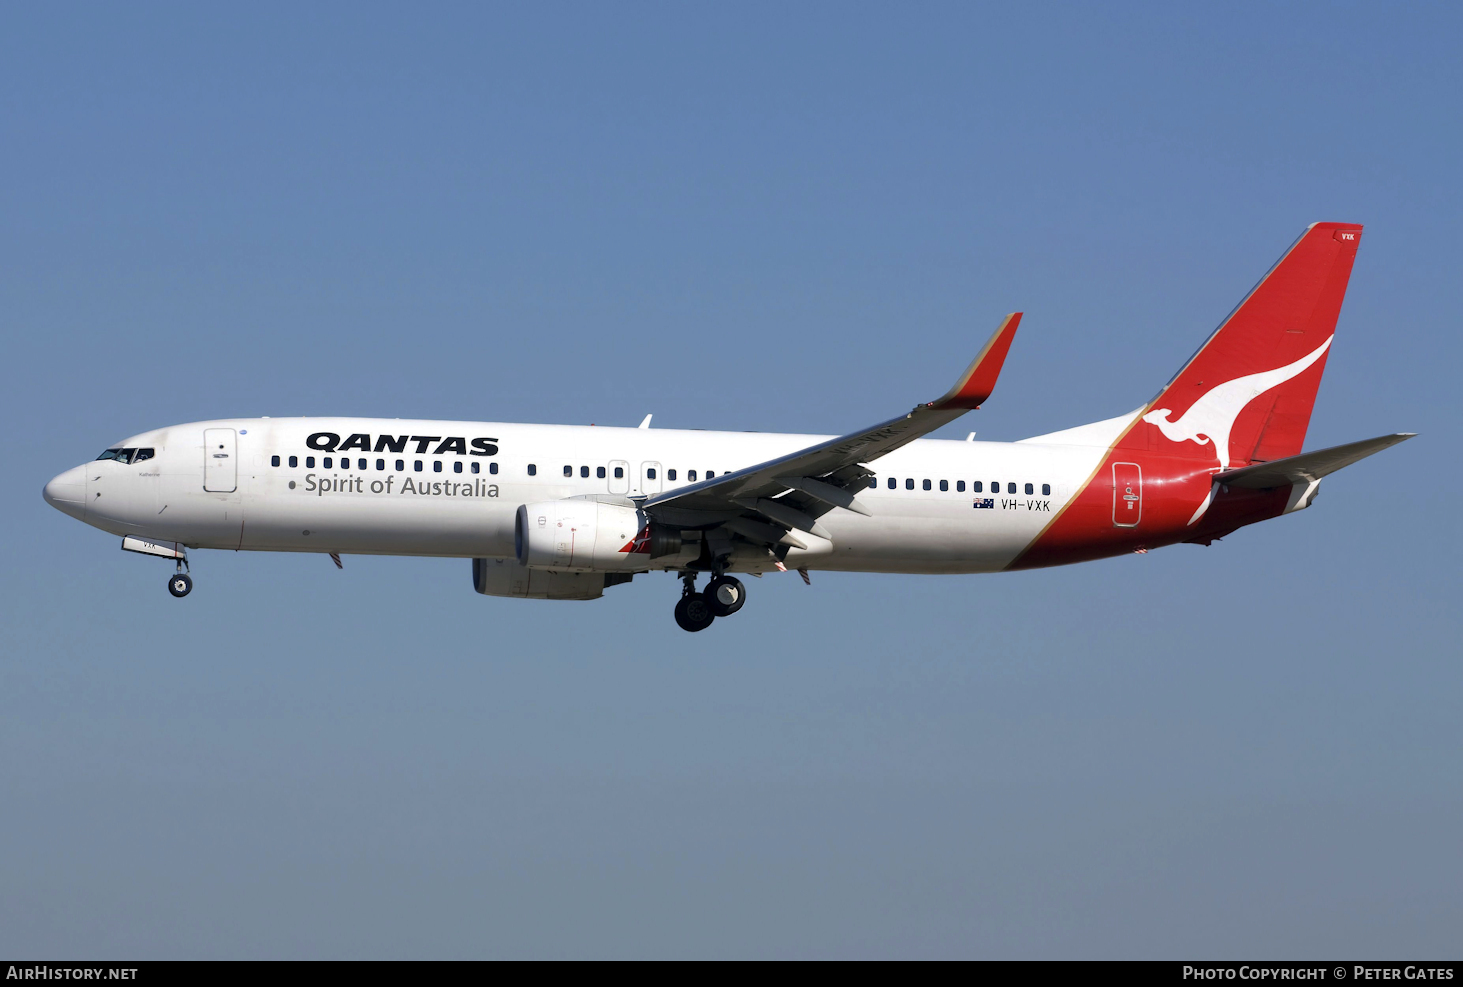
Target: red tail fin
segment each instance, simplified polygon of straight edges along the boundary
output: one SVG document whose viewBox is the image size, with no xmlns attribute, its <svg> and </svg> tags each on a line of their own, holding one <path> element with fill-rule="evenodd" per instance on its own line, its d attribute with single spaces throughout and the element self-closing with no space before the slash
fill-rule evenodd
<svg viewBox="0 0 1463 987">
<path fill-rule="evenodd" d="M 1283 458 L 1300 453 L 1363 227 L 1353 224 L 1317 223 L 1309 227 L 1152 402 L 1124 445 L 1131 447 L 1133 438 L 1162 454 L 1211 459 L 1216 470 Z"/>
</svg>

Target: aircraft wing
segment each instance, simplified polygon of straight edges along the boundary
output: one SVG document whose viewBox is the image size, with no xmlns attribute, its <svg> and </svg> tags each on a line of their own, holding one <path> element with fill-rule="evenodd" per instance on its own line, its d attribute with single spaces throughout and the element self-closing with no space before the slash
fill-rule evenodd
<svg viewBox="0 0 1463 987">
<path fill-rule="evenodd" d="M 1318 480 L 1327 475 L 1410 438 L 1417 433 L 1396 433 L 1272 461 L 1221 472 L 1214 477 L 1216 482 L 1232 487 L 1255 489 L 1265 489 Z"/>
<path fill-rule="evenodd" d="M 1021 318 L 1019 311 L 1006 317 L 955 385 L 939 400 L 919 405 L 904 415 L 787 455 L 649 498 L 641 506 L 659 522 L 686 527 L 701 527 L 742 520 L 729 526 L 747 540 L 774 543 L 792 527 L 822 536 L 815 519 L 835 507 L 868 514 L 853 496 L 869 486 L 870 471 L 863 466 L 981 406 L 993 390 Z"/>
</svg>

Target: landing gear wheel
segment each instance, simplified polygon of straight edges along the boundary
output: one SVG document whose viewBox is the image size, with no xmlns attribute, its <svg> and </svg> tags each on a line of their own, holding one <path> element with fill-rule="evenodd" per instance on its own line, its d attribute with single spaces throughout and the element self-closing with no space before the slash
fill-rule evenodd
<svg viewBox="0 0 1463 987">
<path fill-rule="evenodd" d="M 179 598 L 187 596 L 191 591 L 193 585 L 190 575 L 180 572 L 171 577 L 168 586 L 169 591 L 174 597 Z"/>
<path fill-rule="evenodd" d="M 699 594 L 682 596 L 676 605 L 674 612 L 676 622 L 684 630 L 690 632 L 700 631 L 710 626 L 715 617 L 703 596 Z"/>
<path fill-rule="evenodd" d="M 707 605 L 714 616 L 721 617 L 730 616 L 742 608 L 746 599 L 746 591 L 744 585 L 736 578 L 723 575 L 712 579 L 704 591 L 704 595 Z"/>
</svg>

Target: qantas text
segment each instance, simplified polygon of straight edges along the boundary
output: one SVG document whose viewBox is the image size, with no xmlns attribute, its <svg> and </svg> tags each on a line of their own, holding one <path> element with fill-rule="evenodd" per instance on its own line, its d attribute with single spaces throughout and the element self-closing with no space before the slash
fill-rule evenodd
<svg viewBox="0 0 1463 987">
<path fill-rule="evenodd" d="M 416 443 L 414 453 L 420 455 L 442 455 L 448 453 L 478 456 L 494 456 L 498 453 L 497 438 L 479 437 L 470 440 L 471 450 L 468 449 L 468 440 L 463 437 L 454 437 L 411 435 L 377 435 L 373 446 L 371 434 L 353 433 L 343 441 L 336 432 L 316 432 L 307 437 L 306 444 L 310 449 L 323 452 L 342 452 L 355 449 L 364 452 L 384 452 L 403 453 L 408 441 Z M 436 449 L 429 449 L 436 442 Z"/>
</svg>

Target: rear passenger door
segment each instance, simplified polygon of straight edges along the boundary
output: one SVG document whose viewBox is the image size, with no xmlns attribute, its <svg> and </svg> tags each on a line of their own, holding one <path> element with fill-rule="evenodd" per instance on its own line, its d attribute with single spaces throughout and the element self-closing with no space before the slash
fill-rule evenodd
<svg viewBox="0 0 1463 987">
<path fill-rule="evenodd" d="M 1117 527 L 1135 527 L 1140 523 L 1142 507 L 1142 483 L 1141 468 L 1138 464 L 1128 463 L 1114 463 L 1112 467 L 1113 481 L 1113 524 Z"/>
</svg>

